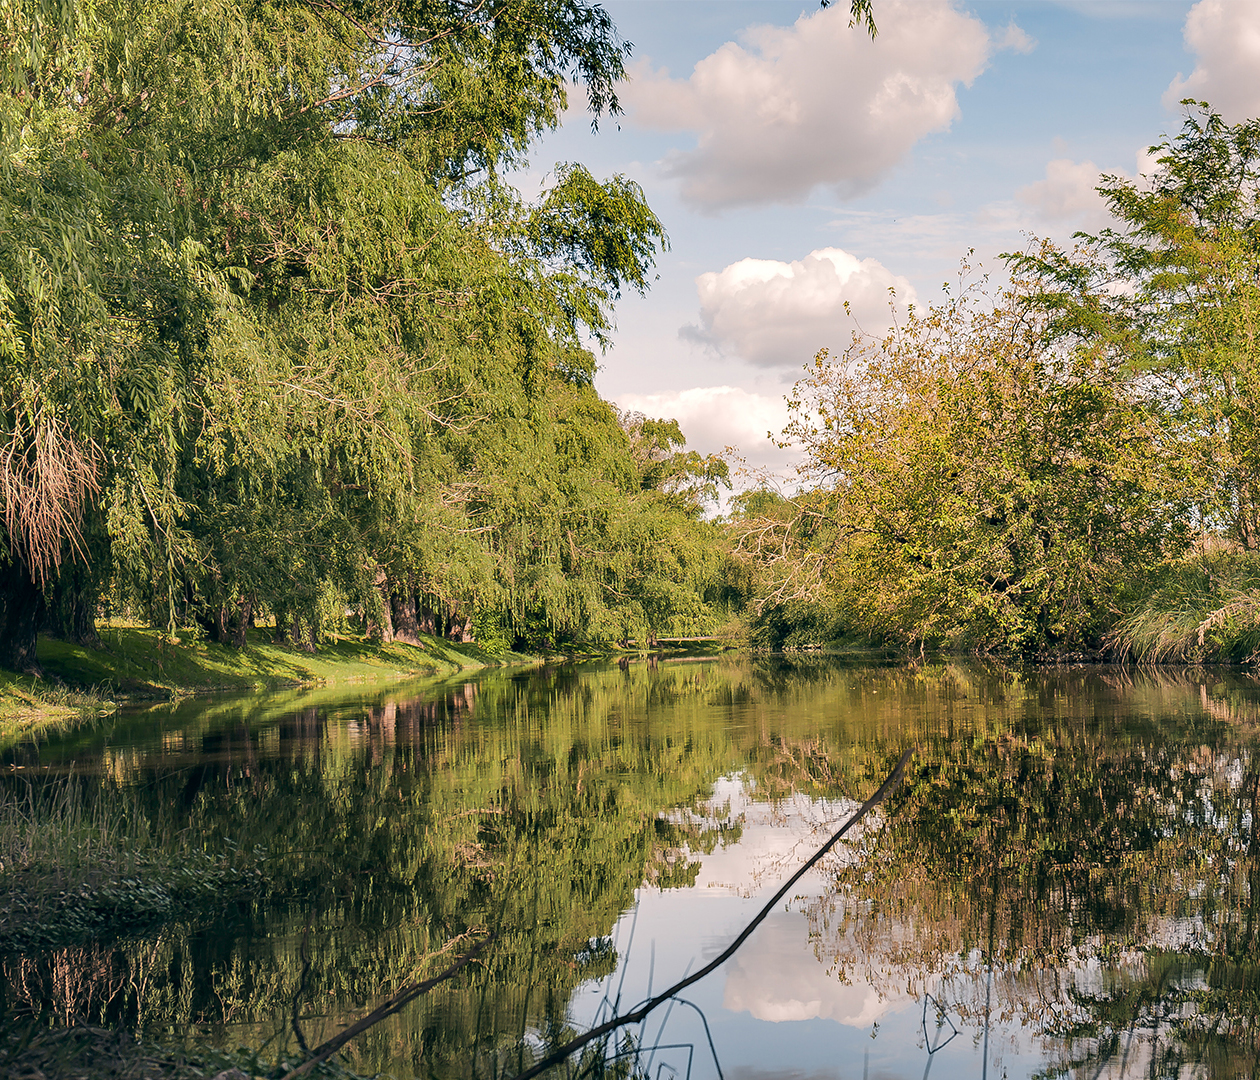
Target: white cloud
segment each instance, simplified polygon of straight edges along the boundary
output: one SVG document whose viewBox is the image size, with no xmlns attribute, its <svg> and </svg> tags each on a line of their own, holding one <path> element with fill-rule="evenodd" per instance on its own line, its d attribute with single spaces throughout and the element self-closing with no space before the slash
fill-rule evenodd
<svg viewBox="0 0 1260 1080">
<path fill-rule="evenodd" d="M 801 202 L 820 184 L 849 197 L 868 190 L 926 134 L 947 129 L 959 112 L 956 85 L 969 85 L 981 73 L 995 48 L 1031 49 L 1033 41 L 1012 23 L 994 43 L 982 21 L 955 8 L 949 0 L 890 0 L 879 9 L 880 31 L 874 42 L 860 29 L 848 27 L 849 9 L 842 4 L 799 18 L 792 27 L 758 26 L 745 31 L 741 43 L 729 42 L 696 65 L 689 79 L 675 79 L 645 63 L 638 66 L 624 96 L 631 120 L 650 128 L 698 133 L 695 150 L 673 152 L 664 162 L 666 173 L 682 180 L 682 195 L 688 203 L 709 211 L 739 205 Z"/>
<path fill-rule="evenodd" d="M 909 995 L 900 989 L 884 994 L 858 972 L 850 973 L 847 983 L 818 960 L 799 915 L 777 912 L 768 917 L 751 940 L 729 963 L 723 997 L 723 1007 L 733 1011 L 748 1011 L 755 1019 L 771 1022 L 828 1019 L 847 1026 L 865 1028 L 885 1014 L 909 1002 Z"/>
<path fill-rule="evenodd" d="M 1067 158 L 1058 158 L 1047 163 L 1044 179 L 1022 187 L 1016 193 L 1017 199 L 1035 212 L 1037 219 L 1033 226 L 1065 226 L 1077 230 L 1096 232 L 1114 222 L 1103 198 L 1096 189 L 1101 182 L 1103 173 L 1092 160 L 1078 162 Z M 1109 174 L 1135 181 L 1139 187 L 1145 187 L 1143 177 L 1158 168 L 1155 157 L 1144 148 L 1135 154 L 1135 168 L 1132 174 L 1119 170 L 1108 170 Z"/>
<path fill-rule="evenodd" d="M 1174 110 L 1183 98 L 1206 100 L 1231 123 L 1260 116 L 1260 5 L 1256 0 L 1202 0 L 1189 11 L 1184 28 L 1186 46 L 1197 56 L 1197 66 L 1187 78 L 1178 73 L 1162 99 L 1166 107 Z"/>
<path fill-rule="evenodd" d="M 1177 18 L 1178 6 L 1163 0 L 1057 0 L 1061 5 L 1083 16 L 1101 20 L 1123 19 L 1128 20 L 1164 20 Z"/>
<path fill-rule="evenodd" d="M 787 422 L 787 407 L 781 395 L 771 396 L 732 386 L 715 386 L 649 394 L 622 394 L 615 401 L 623 409 L 641 412 L 651 417 L 677 420 L 687 440 L 688 448 L 704 453 L 721 453 L 728 447 L 735 447 L 752 463 L 777 469 L 784 468 L 796 459 L 797 454 L 777 448 L 767 433 L 779 434 Z"/>
<path fill-rule="evenodd" d="M 1027 54 L 1033 51 L 1037 42 L 1012 20 L 1004 29 L 1001 36 L 996 43 L 998 49 L 1009 50 L 1022 54 Z"/>
<path fill-rule="evenodd" d="M 702 325 L 683 327 L 683 337 L 710 345 L 724 354 L 737 356 L 759 367 L 801 369 L 821 347 L 844 348 L 855 328 L 880 333 L 890 325 L 890 289 L 894 289 L 899 309 L 915 301 L 915 292 L 907 279 L 894 274 L 873 258 L 861 260 L 839 248 L 823 248 L 791 263 L 748 258 L 696 278 Z"/>
<path fill-rule="evenodd" d="M 1049 162 L 1046 167 L 1045 178 L 1019 189 L 1016 193 L 1018 199 L 1035 210 L 1041 219 L 1050 222 L 1080 224 L 1084 227 L 1093 227 L 1107 216 L 1105 204 L 1096 189 L 1100 181 L 1100 170 L 1092 160 L 1077 162 L 1060 157 Z"/>
</svg>

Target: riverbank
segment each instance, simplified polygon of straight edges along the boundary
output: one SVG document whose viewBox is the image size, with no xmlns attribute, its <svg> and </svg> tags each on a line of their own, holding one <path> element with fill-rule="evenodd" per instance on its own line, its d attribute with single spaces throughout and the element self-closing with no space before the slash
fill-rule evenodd
<svg viewBox="0 0 1260 1080">
<path fill-rule="evenodd" d="M 244 647 L 235 648 L 189 637 L 174 640 L 149 627 L 107 626 L 100 628 L 100 646 L 90 648 L 43 636 L 37 646 L 44 679 L 0 673 L 0 739 L 110 712 L 122 701 L 179 697 L 215 692 L 270 690 L 313 685 L 396 682 L 406 679 L 448 677 L 462 671 L 533 662 L 533 657 L 511 652 L 492 654 L 473 644 L 460 644 L 422 633 L 417 644 L 400 643 L 378 644 L 361 637 L 341 637 L 310 653 L 275 643 L 266 629 L 251 633 Z"/>
</svg>

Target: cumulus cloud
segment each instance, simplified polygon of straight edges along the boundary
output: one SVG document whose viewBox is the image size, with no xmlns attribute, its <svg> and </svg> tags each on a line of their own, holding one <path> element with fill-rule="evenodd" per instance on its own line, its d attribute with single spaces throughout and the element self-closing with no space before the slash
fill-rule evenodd
<svg viewBox="0 0 1260 1080">
<path fill-rule="evenodd" d="M 1183 98 L 1206 100 L 1231 123 L 1260 116 L 1260 6 L 1255 0 L 1201 0 L 1188 13 L 1184 28 L 1184 40 L 1197 59 L 1196 67 L 1187 78 L 1178 73 L 1162 99 L 1166 107 L 1174 110 Z"/>
<path fill-rule="evenodd" d="M 677 420 L 687 439 L 687 447 L 703 453 L 720 453 L 728 447 L 735 447 L 751 463 L 776 469 L 785 467 L 797 458 L 794 452 L 779 450 L 767 433 L 778 434 L 787 423 L 787 408 L 781 395 L 764 395 L 742 388 L 723 385 L 660 393 L 619 395 L 616 400 L 619 407 L 650 416 Z"/>
<path fill-rule="evenodd" d="M 643 63 L 624 95 L 632 122 L 655 129 L 696 132 L 695 149 L 675 152 L 663 162 L 666 173 L 681 180 L 684 200 L 704 210 L 744 205 L 801 202 L 820 184 L 848 197 L 868 190 L 926 134 L 947 129 L 959 112 L 956 86 L 972 84 L 996 48 L 1031 49 L 1033 41 L 1015 25 L 1008 26 L 995 41 L 980 20 L 955 8 L 949 0 L 890 0 L 880 8 L 880 33 L 874 41 L 849 24 L 849 9 L 842 3 L 800 18 L 792 27 L 760 26 L 746 30 L 741 42 L 729 42 L 698 63 L 688 79 L 676 79 Z"/>
<path fill-rule="evenodd" d="M 1091 160 L 1078 162 L 1067 158 L 1058 158 L 1047 163 L 1044 178 L 1019 189 L 1016 198 L 1035 212 L 1039 225 L 1064 226 L 1095 233 L 1113 222 L 1103 197 L 1096 190 L 1101 181 L 1103 171 Z M 1118 170 L 1107 170 L 1111 174 L 1134 180 L 1142 187 L 1142 178 L 1157 168 L 1155 157 L 1143 148 L 1135 155 L 1135 171 L 1131 174 Z"/>
<path fill-rule="evenodd" d="M 793 262 L 747 258 L 695 279 L 700 302 L 700 324 L 682 328 L 681 335 L 764 368 L 801 368 L 823 346 L 844 347 L 855 328 L 879 333 L 889 325 L 891 290 L 899 307 L 915 302 L 915 293 L 907 278 L 894 274 L 875 259 L 860 260 L 839 248 L 823 248 Z"/>
</svg>

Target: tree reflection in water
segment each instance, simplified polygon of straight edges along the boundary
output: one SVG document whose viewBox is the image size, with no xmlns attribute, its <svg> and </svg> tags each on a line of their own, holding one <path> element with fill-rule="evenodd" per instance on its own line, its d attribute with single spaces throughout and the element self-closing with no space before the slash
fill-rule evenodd
<svg viewBox="0 0 1260 1080">
<path fill-rule="evenodd" d="M 287 1030 L 306 937 L 311 965 L 300 1019 L 313 1046 L 395 991 L 448 963 L 440 950 L 460 934 L 497 930 L 493 955 L 352 1044 L 352 1064 L 406 1076 L 512 1075 L 526 1067 L 539 1046 L 571 1036 L 573 994 L 623 961 L 610 935 L 640 889 L 689 890 L 706 855 L 741 843 L 741 823 L 706 802 L 719 778 L 741 776 L 751 798 L 789 808 L 804 800 L 859 800 L 875 788 L 907 744 L 919 748 L 911 775 L 857 842 L 828 861 L 828 887 L 798 902 L 824 978 L 873 986 L 885 999 L 923 1007 L 925 1050 L 933 1040 L 927 993 L 963 1033 L 992 1029 L 991 1061 L 1034 1039 L 1045 1077 L 1252 1076 L 1258 1067 L 1257 836 L 1259 686 L 1243 674 L 1130 674 L 1106 669 L 1027 673 L 963 666 L 859 668 L 824 660 L 747 659 L 493 674 L 438 692 L 195 704 L 118 719 L 112 730 L 11 751 L 6 785 L 35 768 L 74 777 L 87 801 L 122 808 L 164 849 L 205 851 L 261 869 L 263 884 L 208 910 L 178 913 L 138 934 L 89 932 L 44 951 L 5 953 L 2 1008 L 256 1045 Z M 750 967 L 731 996 L 766 980 Z M 794 933 L 782 919 L 758 932 Z"/>
<path fill-rule="evenodd" d="M 1187 1065 L 1213 1077 L 1252 1076 L 1257 1066 L 1257 883 L 1257 800 L 1260 778 L 1255 751 L 1255 700 L 1228 696 L 1208 698 L 1203 676 L 1144 675 L 1138 683 L 1116 672 L 1104 677 L 1117 696 L 1192 700 L 1193 691 L 1208 708 L 1159 710 L 1122 724 L 1110 706 L 1087 718 L 1059 714 L 1056 705 L 1012 723 L 927 740 L 916 781 L 893 798 L 880 830 L 865 834 L 861 855 L 834 862 L 832 889 L 806 906 L 818 956 L 844 979 L 853 970 L 889 992 L 912 984 L 920 994 L 933 985 L 946 1010 L 988 1033 L 990 978 L 994 1024 L 1008 1033 L 1023 1028 L 1045 1036 L 1048 1058 L 1042 1076 L 1178 1076 Z"/>
</svg>

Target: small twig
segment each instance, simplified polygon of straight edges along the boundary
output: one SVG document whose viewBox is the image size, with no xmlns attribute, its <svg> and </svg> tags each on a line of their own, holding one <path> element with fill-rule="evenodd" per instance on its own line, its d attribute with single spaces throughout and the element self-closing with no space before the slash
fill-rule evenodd
<svg viewBox="0 0 1260 1080">
<path fill-rule="evenodd" d="M 800 879 L 824 857 L 848 831 L 895 788 L 914 750 L 912 746 L 907 748 L 884 782 L 819 850 L 787 880 L 727 948 L 713 960 L 698 971 L 683 979 L 627 1014 L 615 1017 L 561 1046 L 526 1071 L 517 1075 L 513 1080 L 530 1080 L 556 1065 L 587 1044 L 624 1026 L 640 1023 L 656 1008 L 672 999 L 687 987 L 705 977 L 728 960 Z"/>
<path fill-rule="evenodd" d="M 295 1080 L 329 1058 L 353 1038 L 400 1010 L 408 1003 L 458 973 L 495 939 L 496 934 L 491 934 L 449 967 L 438 975 L 405 988 L 367 1015 L 318 1047 L 307 1061 L 285 1075 L 282 1080 Z"/>
</svg>

